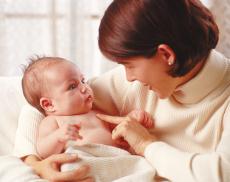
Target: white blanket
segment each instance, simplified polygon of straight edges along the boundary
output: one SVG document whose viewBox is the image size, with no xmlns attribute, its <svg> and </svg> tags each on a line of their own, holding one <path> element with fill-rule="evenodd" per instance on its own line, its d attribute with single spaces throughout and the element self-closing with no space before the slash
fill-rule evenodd
<svg viewBox="0 0 230 182">
<path fill-rule="evenodd" d="M 48 182 L 47 180 L 41 179 L 38 176 L 34 174 L 33 170 L 28 166 L 23 163 L 19 158 L 12 156 L 0 156 L 0 182 Z"/>
<path fill-rule="evenodd" d="M 77 153 L 81 160 L 80 162 L 68 164 L 64 164 L 62 167 L 62 171 L 66 171 L 78 168 L 79 165 L 86 164 L 90 165 L 91 169 L 91 176 L 95 176 L 96 182 L 154 182 L 155 171 L 151 165 L 150 165 L 146 159 L 140 156 L 130 154 L 126 151 L 115 147 L 99 144 L 89 144 L 82 146 L 71 146 L 67 148 L 66 153 Z"/>
<path fill-rule="evenodd" d="M 97 182 L 152 182 L 155 175 L 155 171 L 149 163 L 142 157 L 130 154 L 124 150 L 117 148 L 100 144 L 89 144 L 91 145 L 68 147 L 65 153 L 77 153 L 81 159 L 79 162 L 75 163 L 66 164 L 62 166 L 62 171 L 65 171 L 75 169 L 80 165 L 87 164 L 91 166 L 91 173 L 88 175 L 94 176 Z M 0 182 L 47 182 L 47 180 L 41 179 L 35 174 L 31 168 L 23 163 L 19 158 L 12 156 L 0 156 Z"/>
</svg>

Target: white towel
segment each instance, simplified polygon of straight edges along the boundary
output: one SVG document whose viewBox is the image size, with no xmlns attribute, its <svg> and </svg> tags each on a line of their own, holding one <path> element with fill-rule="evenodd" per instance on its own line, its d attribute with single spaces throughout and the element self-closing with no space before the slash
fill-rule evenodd
<svg viewBox="0 0 230 182">
<path fill-rule="evenodd" d="M 48 182 L 47 180 L 41 179 L 33 172 L 32 168 L 31 168 L 24 163 L 18 158 L 13 156 L 0 156 L 0 182 Z"/>
<path fill-rule="evenodd" d="M 154 182 L 155 171 L 145 158 L 137 155 L 132 155 L 126 151 L 115 147 L 99 144 L 88 144 L 81 146 L 69 146 L 66 151 L 66 153 L 72 153 L 77 154 L 82 159 L 75 163 L 71 163 L 62 165 L 62 171 L 72 170 L 77 168 L 83 164 L 87 164 L 91 167 L 91 171 L 90 175 L 94 177 L 97 182 Z"/>
</svg>

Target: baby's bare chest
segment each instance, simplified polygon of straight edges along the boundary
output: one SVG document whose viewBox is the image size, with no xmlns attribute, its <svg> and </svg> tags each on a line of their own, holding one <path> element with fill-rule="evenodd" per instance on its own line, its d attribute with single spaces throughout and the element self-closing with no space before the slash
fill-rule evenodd
<svg viewBox="0 0 230 182">
<path fill-rule="evenodd" d="M 97 118 L 95 114 L 90 113 L 90 114 L 79 115 L 69 116 L 61 116 L 57 118 L 58 126 L 61 127 L 62 125 L 69 124 L 78 124 L 80 126 L 81 130 L 88 130 L 100 128 L 104 128 L 104 125 L 102 121 Z"/>
<path fill-rule="evenodd" d="M 110 130 L 105 126 L 105 124 L 94 115 L 93 114 L 89 114 L 89 115 L 66 116 L 62 116 L 57 119 L 59 127 L 60 127 L 63 125 L 68 123 L 73 124 L 78 124 L 80 127 L 79 134 L 84 138 L 81 140 L 74 141 L 79 145 L 87 143 L 97 143 L 108 144 L 112 144 L 112 139 Z"/>
</svg>

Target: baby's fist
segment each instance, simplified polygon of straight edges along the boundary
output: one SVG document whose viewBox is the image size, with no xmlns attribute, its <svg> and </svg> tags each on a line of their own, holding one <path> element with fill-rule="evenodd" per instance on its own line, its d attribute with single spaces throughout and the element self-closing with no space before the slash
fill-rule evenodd
<svg viewBox="0 0 230 182">
<path fill-rule="evenodd" d="M 140 123 L 147 128 L 149 128 L 153 127 L 154 123 L 154 122 L 150 114 L 143 110 L 136 109 L 132 111 L 126 116 L 130 117 L 130 118 L 135 120 Z"/>
<path fill-rule="evenodd" d="M 63 126 L 59 128 L 59 141 L 62 142 L 67 142 L 69 140 L 73 140 L 82 139 L 82 138 L 79 134 L 79 132 L 80 126 L 75 124 L 67 124 L 63 125 Z"/>
</svg>

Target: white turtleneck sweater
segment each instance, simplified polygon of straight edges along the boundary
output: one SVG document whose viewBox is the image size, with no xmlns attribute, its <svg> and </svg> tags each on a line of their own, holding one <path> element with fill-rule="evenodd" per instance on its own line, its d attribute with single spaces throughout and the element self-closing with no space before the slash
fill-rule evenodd
<svg viewBox="0 0 230 182">
<path fill-rule="evenodd" d="M 196 77 L 178 88 L 170 98 L 162 100 L 158 98 L 154 92 L 149 90 L 139 82 L 130 82 L 126 81 L 125 73 L 123 67 L 119 67 L 101 76 L 91 80 L 90 84 L 95 94 L 95 103 L 96 107 L 108 114 L 117 115 L 124 115 L 136 108 L 144 109 L 152 115 L 155 121 L 155 127 L 149 131 L 159 139 L 151 144 L 145 150 L 145 157 L 157 171 L 158 175 L 175 182 L 230 182 L 230 60 L 213 50 L 210 55 L 203 68 Z M 18 134 L 16 138 L 15 154 L 20 157 L 25 155 L 36 154 L 35 145 L 36 132 L 35 127 L 41 118 L 36 112 L 25 108 L 20 117 Z M 26 113 L 30 113 L 30 117 L 29 121 Z M 20 144 L 23 140 L 23 150 Z M 31 115 L 33 111 L 34 116 Z"/>
<path fill-rule="evenodd" d="M 158 142 L 154 142 L 147 147 L 145 151 L 145 157 L 156 169 L 158 174 L 172 181 L 179 182 L 188 182 L 192 181 L 207 182 L 230 182 L 230 60 L 219 53 L 213 50 L 208 58 L 202 70 L 191 80 L 178 88 L 169 99 L 160 99 L 151 91 L 140 83 L 136 82 L 131 83 L 126 81 L 124 69 L 120 67 L 97 78 L 91 81 L 91 85 L 94 91 L 96 100 L 95 103 L 97 107 L 110 114 L 118 114 L 123 115 L 135 108 L 141 108 L 152 114 L 155 121 L 155 128 L 150 131 L 158 138 Z"/>
</svg>

